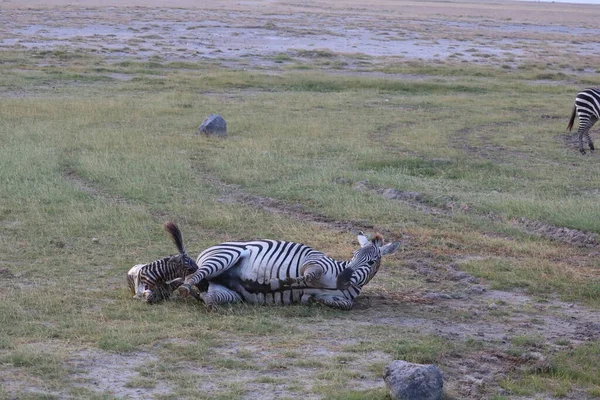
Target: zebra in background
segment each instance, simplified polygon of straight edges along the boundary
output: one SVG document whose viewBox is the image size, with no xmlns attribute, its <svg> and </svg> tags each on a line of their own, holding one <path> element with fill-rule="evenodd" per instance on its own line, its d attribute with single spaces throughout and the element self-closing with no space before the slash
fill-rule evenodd
<svg viewBox="0 0 600 400">
<path fill-rule="evenodd" d="M 186 276 L 197 271 L 198 267 L 194 260 L 187 255 L 183 243 L 182 235 L 177 225 L 171 222 L 164 223 L 164 228 L 172 239 L 179 251 L 178 255 L 165 257 L 147 264 L 140 264 L 136 265 L 129 270 L 127 274 L 127 282 L 130 289 L 134 294 L 134 298 L 142 299 L 149 303 L 155 303 L 169 298 L 174 290 L 176 289 L 183 283 Z"/>
<path fill-rule="evenodd" d="M 208 289 L 197 296 L 208 306 L 244 301 L 253 304 L 268 304 L 281 305 L 316 302 L 332 307 L 347 310 L 353 306 L 353 301 L 360 293 L 362 289 L 376 274 L 380 266 L 382 256 L 393 253 L 399 248 L 399 242 L 384 244 L 382 235 L 377 234 L 370 240 L 361 232 L 358 236 L 360 247 L 349 261 L 338 261 L 305 245 L 292 242 L 273 240 L 259 240 L 239 242 L 227 242 L 213 246 L 203 251 L 197 258 L 198 269 L 185 277 L 185 281 L 175 292 L 178 296 L 185 297 L 190 293 L 191 286 L 207 281 Z"/>
<path fill-rule="evenodd" d="M 592 152 L 595 148 L 588 132 L 600 117 L 600 89 L 590 88 L 579 92 L 576 96 L 572 114 L 567 128 L 570 132 L 573 127 L 576 113 L 578 117 L 578 127 L 579 149 L 582 154 L 586 153 L 583 142 L 584 135 Z"/>
</svg>

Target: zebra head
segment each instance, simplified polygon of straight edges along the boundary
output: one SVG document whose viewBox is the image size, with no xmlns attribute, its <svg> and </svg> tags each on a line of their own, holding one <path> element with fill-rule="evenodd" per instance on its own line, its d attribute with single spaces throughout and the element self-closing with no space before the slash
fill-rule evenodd
<svg viewBox="0 0 600 400">
<path fill-rule="evenodd" d="M 198 265 L 196 264 L 195 260 L 189 257 L 186 253 L 182 253 L 177 255 L 171 256 L 167 260 L 167 264 L 170 268 L 175 269 L 179 271 L 185 271 L 186 275 L 193 273 L 198 269 Z"/>
<path fill-rule="evenodd" d="M 394 242 L 383 245 L 383 235 L 376 233 L 370 241 L 361 231 L 357 237 L 361 247 L 354 254 L 353 258 L 347 263 L 346 268 L 337 276 L 336 285 L 338 290 L 345 290 L 354 285 L 362 288 L 367 283 L 374 277 L 378 270 L 381 263 L 382 256 L 394 253 L 398 248 L 401 242 Z"/>
</svg>

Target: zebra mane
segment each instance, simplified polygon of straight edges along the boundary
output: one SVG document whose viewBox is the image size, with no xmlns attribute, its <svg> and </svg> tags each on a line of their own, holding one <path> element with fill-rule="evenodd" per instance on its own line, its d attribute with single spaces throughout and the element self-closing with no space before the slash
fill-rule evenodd
<svg viewBox="0 0 600 400">
<path fill-rule="evenodd" d="M 378 232 L 374 234 L 375 235 L 371 238 L 371 242 L 376 245 L 381 246 L 383 243 L 384 239 L 382 234 Z"/>
<path fill-rule="evenodd" d="M 169 222 L 164 223 L 164 228 L 170 236 L 173 241 L 178 249 L 179 253 L 185 255 L 185 249 L 183 244 L 183 240 L 181 232 L 177 225 L 173 222 Z"/>
</svg>

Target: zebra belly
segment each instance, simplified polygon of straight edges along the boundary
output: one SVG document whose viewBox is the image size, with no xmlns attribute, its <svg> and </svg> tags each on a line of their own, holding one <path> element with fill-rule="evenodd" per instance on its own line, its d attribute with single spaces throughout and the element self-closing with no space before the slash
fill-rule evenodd
<svg viewBox="0 0 600 400">
<path fill-rule="evenodd" d="M 264 292 L 252 292 L 248 290 L 243 286 L 239 286 L 236 288 L 231 288 L 240 294 L 245 302 L 252 304 L 269 305 L 286 305 L 302 303 L 308 303 L 314 296 L 318 295 L 339 296 L 337 297 L 348 298 L 346 294 L 338 290 L 326 290 L 319 288 L 312 288 L 308 287 L 266 291 Z"/>
</svg>

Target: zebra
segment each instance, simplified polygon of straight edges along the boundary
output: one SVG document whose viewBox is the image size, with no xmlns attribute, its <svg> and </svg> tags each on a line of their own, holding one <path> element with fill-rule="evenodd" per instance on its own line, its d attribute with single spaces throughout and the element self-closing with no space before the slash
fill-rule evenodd
<svg viewBox="0 0 600 400">
<path fill-rule="evenodd" d="M 175 292 L 178 297 L 188 297 L 191 286 L 208 281 L 208 290 L 199 292 L 198 297 L 210 308 L 220 304 L 233 303 L 244 301 L 253 304 L 264 304 L 285 305 L 295 303 L 307 304 L 314 302 L 344 310 L 352 309 L 354 299 L 359 295 L 362 289 L 376 274 L 380 266 L 382 256 L 393 253 L 399 248 L 400 242 L 384 243 L 383 236 L 377 232 L 370 240 L 361 231 L 357 237 L 360 247 L 349 261 L 338 261 L 304 244 L 270 239 L 235 242 L 227 242 L 212 246 L 200 253 L 196 261 L 198 269 L 186 276 L 184 281 Z"/>
<path fill-rule="evenodd" d="M 186 276 L 197 271 L 198 267 L 194 260 L 187 255 L 183 243 L 182 235 L 177 225 L 171 222 L 164 223 L 164 228 L 170 236 L 178 249 L 179 254 L 165 257 L 147 264 L 137 264 L 130 269 L 127 274 L 127 282 L 130 289 L 134 294 L 134 298 L 141 299 L 152 304 L 169 298 L 174 290 L 178 288 L 183 283 Z M 202 284 L 196 286 L 201 288 Z"/>
<path fill-rule="evenodd" d="M 584 135 L 589 145 L 591 151 L 594 151 L 594 144 L 588 132 L 600 117 L 600 88 L 590 88 L 579 92 L 576 96 L 573 109 L 567 129 L 571 131 L 574 124 L 576 113 L 578 117 L 578 127 L 579 149 L 582 154 L 586 154 L 583 142 Z"/>
</svg>

